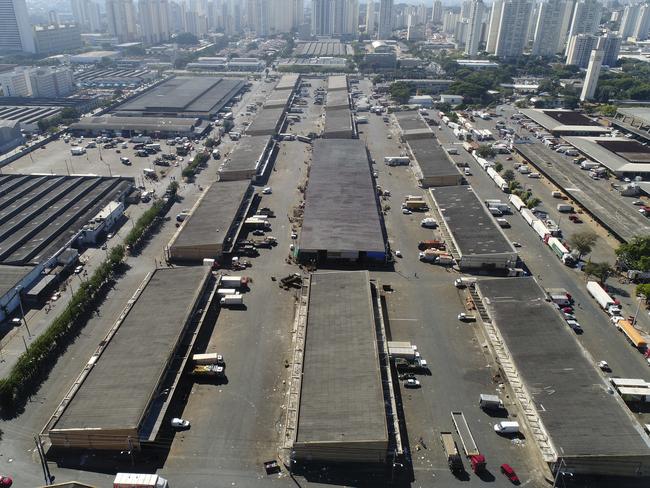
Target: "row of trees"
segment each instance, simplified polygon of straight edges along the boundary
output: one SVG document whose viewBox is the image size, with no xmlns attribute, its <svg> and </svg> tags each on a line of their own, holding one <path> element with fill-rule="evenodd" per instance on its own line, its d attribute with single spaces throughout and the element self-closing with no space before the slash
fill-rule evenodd
<svg viewBox="0 0 650 488">
<path fill-rule="evenodd" d="M 204 152 L 199 152 L 189 164 L 183 169 L 182 173 L 182 177 L 187 178 L 193 178 L 196 174 L 201 166 L 205 165 L 209 159 L 210 155 Z"/>
</svg>

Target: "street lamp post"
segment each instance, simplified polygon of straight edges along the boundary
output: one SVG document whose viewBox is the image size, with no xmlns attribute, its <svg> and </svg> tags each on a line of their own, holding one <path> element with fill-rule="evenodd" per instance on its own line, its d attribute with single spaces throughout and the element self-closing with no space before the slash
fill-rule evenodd
<svg viewBox="0 0 650 488">
<path fill-rule="evenodd" d="M 22 304 L 22 300 L 21 296 L 22 286 L 19 286 L 15 288 L 15 290 L 19 301 L 19 305 L 21 313 L 21 317 L 24 325 L 28 333 L 28 337 L 31 338 L 31 333 L 28 327 L 27 322 Z"/>
</svg>

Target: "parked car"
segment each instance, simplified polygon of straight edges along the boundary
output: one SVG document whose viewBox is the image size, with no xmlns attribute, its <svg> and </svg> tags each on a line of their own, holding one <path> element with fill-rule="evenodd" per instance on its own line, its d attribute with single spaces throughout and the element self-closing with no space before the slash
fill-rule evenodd
<svg viewBox="0 0 650 488">
<path fill-rule="evenodd" d="M 500 469 L 501 473 L 505 475 L 513 484 L 517 484 L 517 486 L 520 482 L 520 481 L 515 471 L 510 465 L 506 464 L 501 464 Z"/>
<path fill-rule="evenodd" d="M 611 372 L 611 369 L 607 361 L 602 360 L 598 362 L 598 367 L 603 371 L 607 372 Z"/>
<path fill-rule="evenodd" d="M 407 215 L 411 215 L 412 213 L 412 211 L 406 208 L 403 208 L 402 211 L 403 214 Z"/>
<path fill-rule="evenodd" d="M 190 427 L 190 422 L 187 420 L 180 418 L 173 418 L 171 421 L 171 426 L 176 429 L 186 429 Z"/>
<path fill-rule="evenodd" d="M 263 194 L 267 195 L 272 193 L 272 188 L 270 187 L 266 187 L 262 190 L 262 194 Z"/>
<path fill-rule="evenodd" d="M 418 379 L 410 378 L 404 382 L 404 386 L 407 388 L 419 388 L 421 385 Z"/>
<path fill-rule="evenodd" d="M 0 487 L 11 487 L 13 483 L 13 479 L 7 476 L 1 476 L 0 474 Z"/>
<path fill-rule="evenodd" d="M 261 236 L 265 235 L 264 231 L 261 229 L 256 229 L 251 233 L 256 236 Z"/>
<path fill-rule="evenodd" d="M 83 267 L 84 266 L 80 265 L 74 268 L 74 274 L 79 274 L 83 271 Z"/>
</svg>

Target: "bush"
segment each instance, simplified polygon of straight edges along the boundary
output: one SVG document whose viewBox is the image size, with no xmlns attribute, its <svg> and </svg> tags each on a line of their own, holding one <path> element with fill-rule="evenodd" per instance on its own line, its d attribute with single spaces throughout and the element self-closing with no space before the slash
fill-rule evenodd
<svg viewBox="0 0 650 488">
<path fill-rule="evenodd" d="M 183 178 L 190 178 L 194 177 L 197 172 L 199 167 L 205 164 L 209 159 L 209 155 L 205 153 L 198 153 L 190 163 L 183 169 L 182 174 Z"/>
</svg>

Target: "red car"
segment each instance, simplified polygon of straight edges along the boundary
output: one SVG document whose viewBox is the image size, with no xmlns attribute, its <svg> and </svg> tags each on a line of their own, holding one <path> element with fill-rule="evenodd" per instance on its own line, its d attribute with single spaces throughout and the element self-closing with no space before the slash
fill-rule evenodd
<svg viewBox="0 0 650 488">
<path fill-rule="evenodd" d="M 519 485 L 520 481 L 514 470 L 510 465 L 506 464 L 502 464 L 500 467 L 501 472 L 514 484 Z"/>
<path fill-rule="evenodd" d="M 1 476 L 0 474 L 0 487 L 7 488 L 12 486 L 13 480 L 12 482 L 12 478 L 5 476 Z"/>
</svg>

